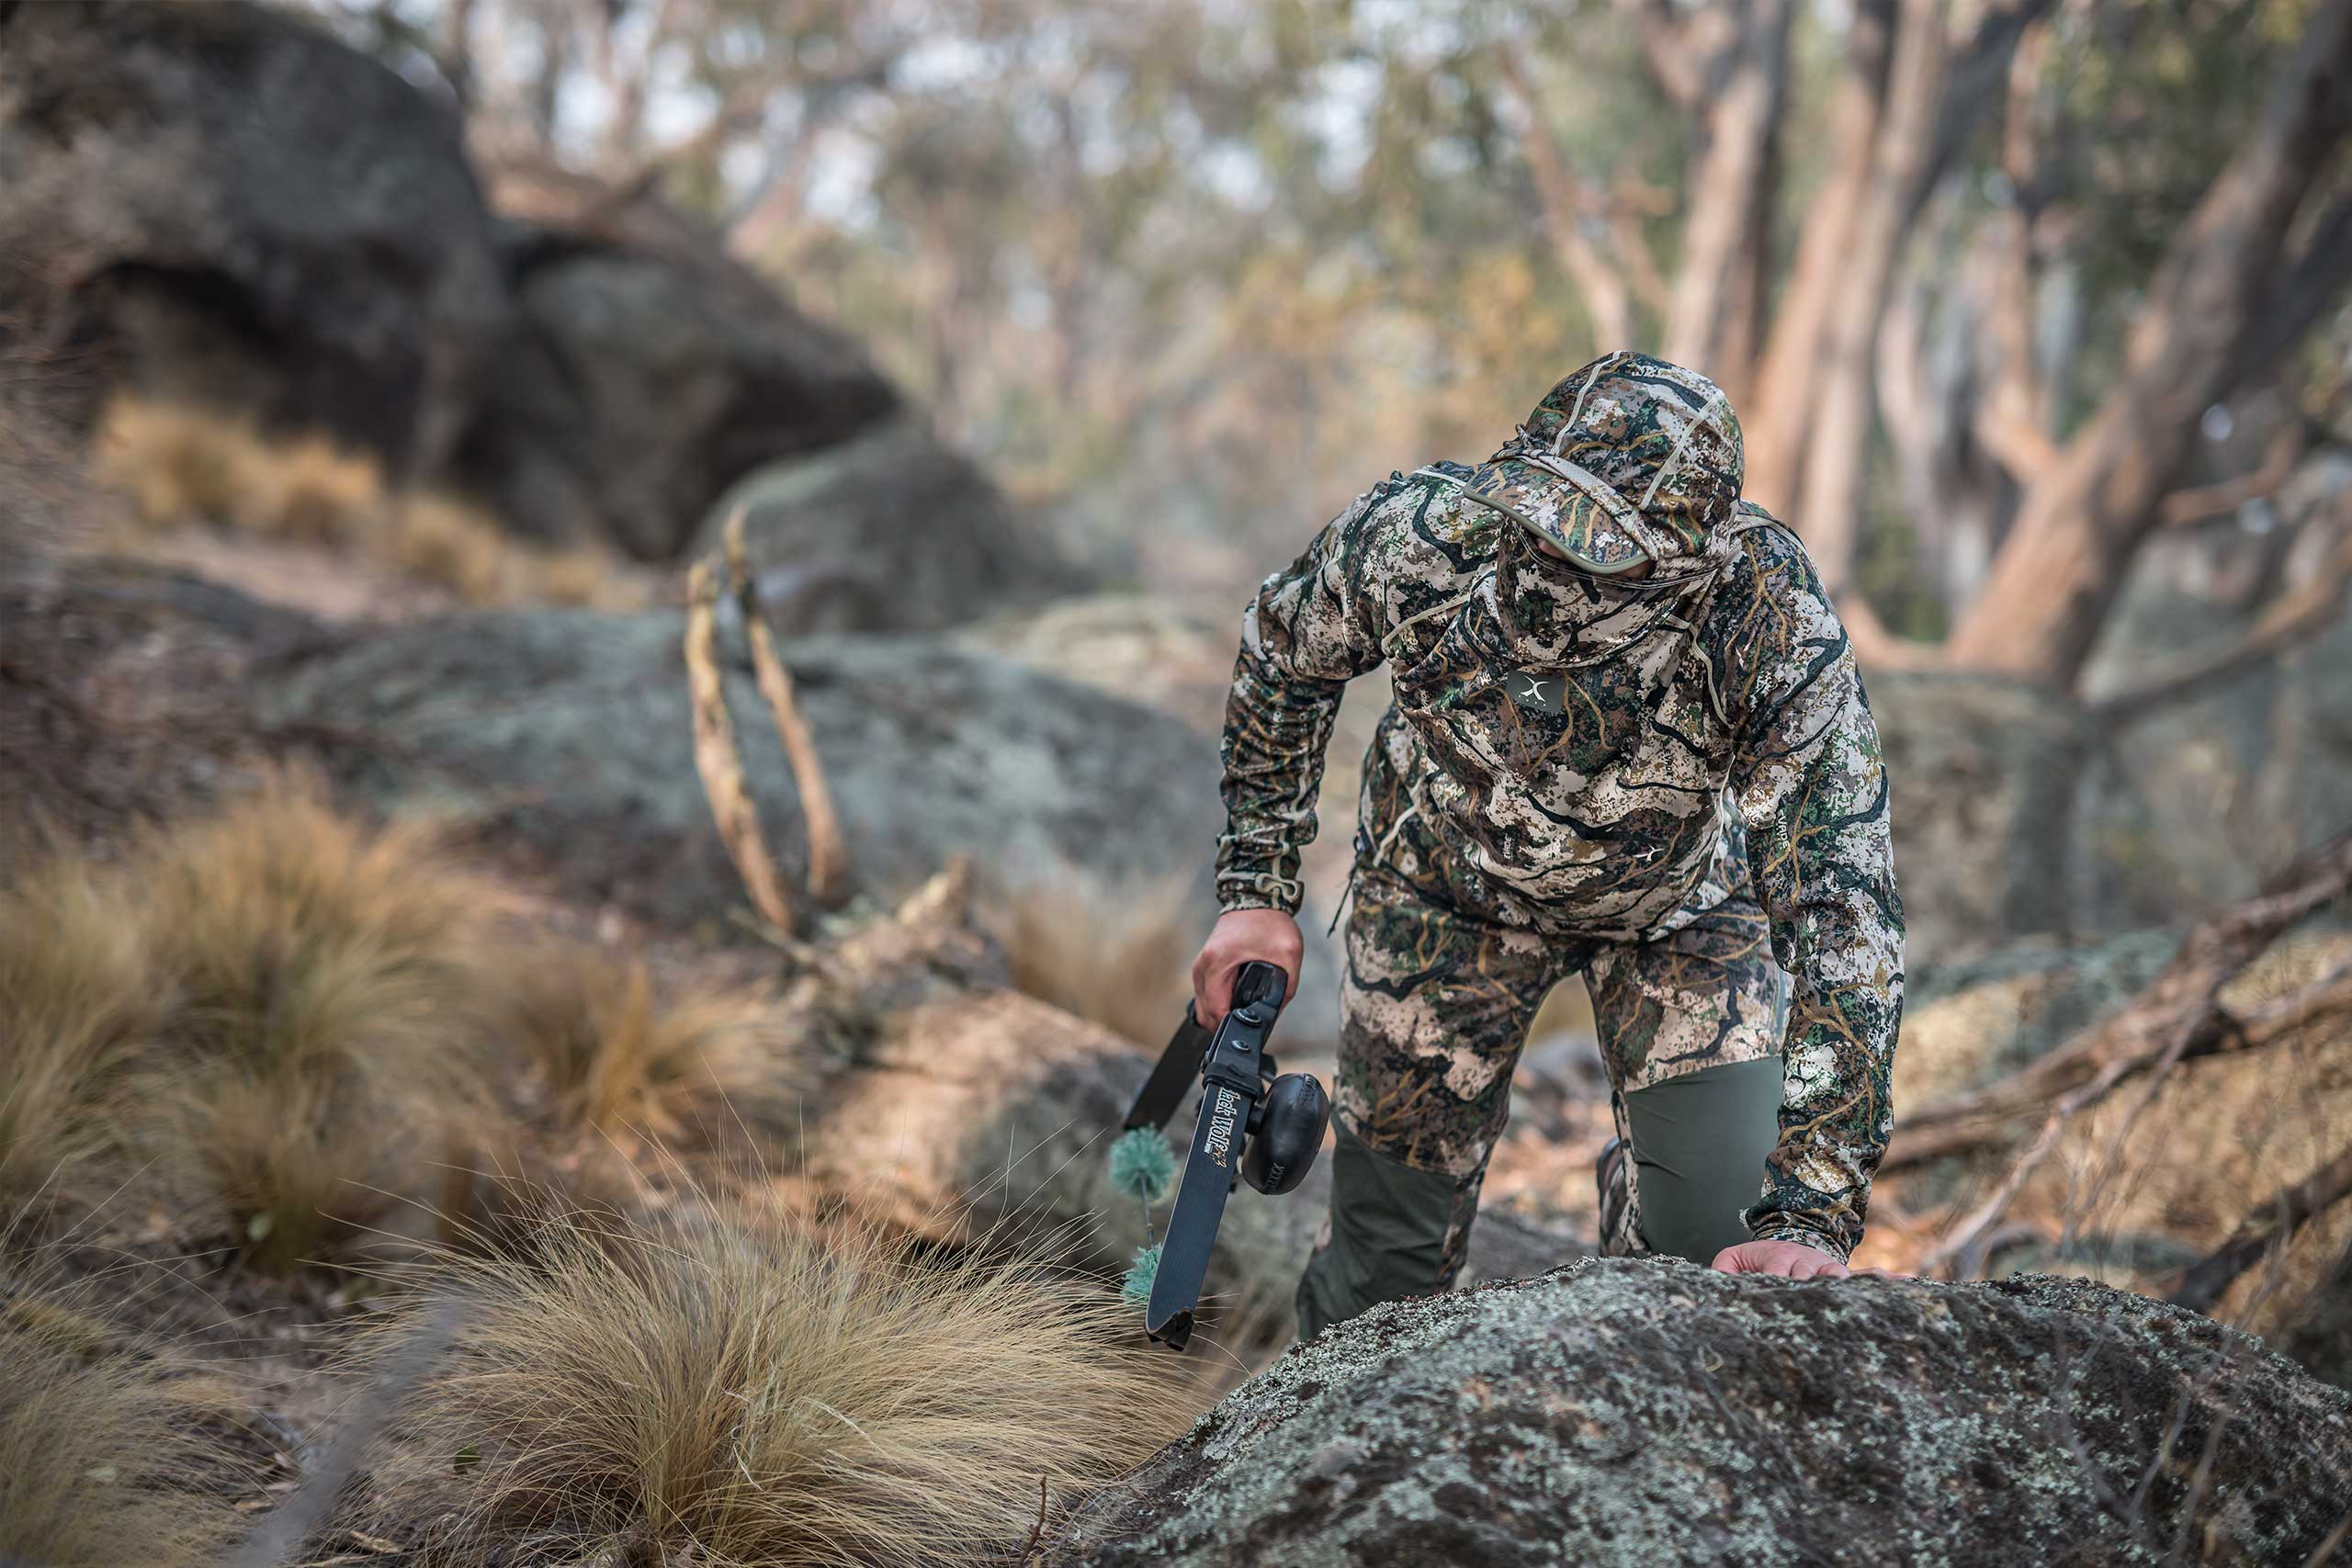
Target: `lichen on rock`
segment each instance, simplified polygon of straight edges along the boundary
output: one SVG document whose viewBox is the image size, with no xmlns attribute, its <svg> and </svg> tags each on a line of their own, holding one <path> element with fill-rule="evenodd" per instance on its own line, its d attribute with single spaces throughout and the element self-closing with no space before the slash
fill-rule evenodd
<svg viewBox="0 0 2352 1568">
<path fill-rule="evenodd" d="M 2160 1562 L 2301 1562 L 2352 1509 L 2352 1396 L 2312 1380 L 2247 1337 L 2181 1310 L 2084 1281 L 2034 1276 L 1964 1286 L 1869 1278 L 1810 1282 L 1718 1274 L 1676 1261 L 1593 1258 L 1535 1279 L 1381 1307 L 1295 1348 L 1126 1480 L 1067 1520 L 1046 1560 L 1057 1564 L 1202 1563 L 1392 1564 Z"/>
</svg>

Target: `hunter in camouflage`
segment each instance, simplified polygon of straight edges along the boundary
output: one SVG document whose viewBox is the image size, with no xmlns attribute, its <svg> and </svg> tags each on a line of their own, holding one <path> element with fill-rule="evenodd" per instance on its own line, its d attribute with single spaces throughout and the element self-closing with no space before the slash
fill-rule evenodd
<svg viewBox="0 0 2352 1568">
<path fill-rule="evenodd" d="M 1326 747 L 1346 681 L 1387 663 L 1396 693 L 1366 757 L 1343 984 L 1332 1224 L 1301 1289 L 1304 1331 L 1390 1296 L 1445 1288 L 1458 1270 L 1487 1160 L 1507 1118 L 1510 1077 L 1537 1006 L 1566 975 L 1588 977 L 1628 1157 L 1603 1168 L 1608 1249 L 1689 1249 L 1722 1229 L 1645 1213 L 1645 1186 L 1666 1187 L 1643 1127 L 1704 1129 L 1715 1188 L 1735 1181 L 1734 1238 L 1796 1242 L 1842 1261 L 1860 1237 L 1871 1176 L 1892 1130 L 1889 1077 L 1901 1010 L 1903 923 L 1890 862 L 1887 776 L 1851 647 L 1800 541 L 1741 497 L 1741 431 L 1723 394 L 1704 377 L 1641 355 L 1619 352 L 1572 373 L 1484 464 L 1439 463 L 1378 484 L 1337 517 L 1249 607 L 1227 716 L 1218 886 L 1225 909 L 1295 911 Z M 1696 1091 L 1738 1083 L 1766 1108 L 1723 1118 Z"/>
</svg>

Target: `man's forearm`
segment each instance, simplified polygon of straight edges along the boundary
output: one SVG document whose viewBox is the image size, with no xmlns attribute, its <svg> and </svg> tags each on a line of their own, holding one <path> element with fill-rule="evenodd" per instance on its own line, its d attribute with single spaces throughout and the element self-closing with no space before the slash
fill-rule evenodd
<svg viewBox="0 0 2352 1568">
<path fill-rule="evenodd" d="M 1316 807 L 1329 743 L 1345 682 L 1303 677 L 1272 669 L 1244 642 L 1228 698 L 1221 752 L 1227 828 L 1218 843 L 1216 889 L 1222 908 L 1275 908 L 1295 913 L 1303 897 L 1298 874 L 1302 853 L 1318 831 Z"/>
<path fill-rule="evenodd" d="M 1759 897 L 1773 916 L 1776 954 L 1796 982 L 1784 1050 L 1781 1140 L 1769 1159 L 1763 1196 L 1747 1220 L 1758 1238 L 1802 1241 L 1846 1258 L 1860 1239 L 1871 1184 L 1892 1129 L 1891 1069 L 1902 1010 L 1904 931 L 1887 840 L 1885 775 L 1864 713 L 1861 725 L 1833 736 L 1765 854 L 1755 857 Z"/>
</svg>

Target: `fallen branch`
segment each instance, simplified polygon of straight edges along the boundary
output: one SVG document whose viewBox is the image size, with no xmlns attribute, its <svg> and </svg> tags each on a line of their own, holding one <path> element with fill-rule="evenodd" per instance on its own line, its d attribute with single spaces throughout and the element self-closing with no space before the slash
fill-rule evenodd
<svg viewBox="0 0 2352 1568">
<path fill-rule="evenodd" d="M 2220 649 L 2196 658 L 2138 686 L 2089 704 L 2085 711 L 2091 723 L 2111 730 L 2260 665 L 2297 643 L 2327 630 L 2335 622 L 2352 581 L 2352 525 L 2347 525 L 2308 579 L 2268 604 L 2244 637 Z"/>
<path fill-rule="evenodd" d="M 846 889 L 848 858 L 844 838 L 810 727 L 799 705 L 790 674 L 778 656 L 746 556 L 743 536 L 744 511 L 738 507 L 724 527 L 724 555 L 742 616 L 757 683 L 769 707 L 792 769 L 807 833 L 810 893 L 821 907 L 836 906 Z"/>
<path fill-rule="evenodd" d="M 2291 475 L 2305 448 L 2305 431 L 2300 423 L 2290 425 L 2272 439 L 2259 466 L 2245 475 L 2214 483 L 2177 490 L 2165 498 L 2159 509 L 2160 527 L 2187 527 L 2234 512 L 2248 502 L 2272 495 Z"/>
<path fill-rule="evenodd" d="M 2307 1222 L 2352 1193 L 2352 1144 L 2302 1180 L 2286 1187 L 2250 1213 L 2215 1252 L 2183 1270 L 2168 1298 L 2172 1303 L 2208 1313 L 2244 1272 L 2275 1250 L 2285 1247 Z"/>
<path fill-rule="evenodd" d="M 2175 1060 L 2260 1048 L 2319 1020 L 2352 1011 L 2352 985 L 2341 970 L 2287 999 L 2239 1016 L 2219 1002 L 2219 989 L 2290 927 L 2344 894 L 2352 884 L 2352 831 L 2338 836 L 2287 869 L 2266 893 L 2235 905 L 2193 928 L 2158 976 L 2120 1010 L 2029 1066 L 1979 1089 L 1945 1099 L 1903 1119 L 1882 1168 L 1898 1169 L 1939 1157 L 2007 1145 L 2049 1115 L 2067 1111 L 2068 1096 L 2098 1086 L 2075 1110 L 2095 1103 L 2115 1086 L 2170 1057 Z"/>
<path fill-rule="evenodd" d="M 759 915 L 786 937 L 794 932 L 793 919 L 759 822 L 756 807 L 745 785 L 740 750 L 726 706 L 716 644 L 717 582 L 711 561 L 696 562 L 689 575 L 684 654 L 688 671 L 695 763 L 720 836 Z"/>
<path fill-rule="evenodd" d="M 397 1414 L 401 1399 L 431 1370 L 432 1363 L 453 1342 L 466 1320 L 468 1305 L 460 1296 L 447 1294 L 435 1298 L 417 1313 L 408 1329 L 375 1367 L 365 1388 L 338 1412 L 335 1434 L 321 1456 L 308 1465 L 296 1490 L 226 1559 L 227 1568 L 277 1568 L 295 1560 L 305 1539 L 325 1523 L 368 1447 Z"/>
</svg>

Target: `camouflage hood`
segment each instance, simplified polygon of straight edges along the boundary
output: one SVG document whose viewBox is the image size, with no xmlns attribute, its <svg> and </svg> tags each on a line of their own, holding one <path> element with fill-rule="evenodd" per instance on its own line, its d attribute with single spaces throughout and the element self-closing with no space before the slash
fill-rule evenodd
<svg viewBox="0 0 2352 1568">
<path fill-rule="evenodd" d="M 1654 561 L 1659 578 L 1712 569 L 1713 546 L 1737 512 L 1744 466 L 1741 430 L 1724 393 L 1704 376 L 1645 355 L 1623 350 L 1593 361 L 1558 382 L 1496 454 L 1471 472 L 1464 487 L 1481 501 L 1511 515 L 1585 570 L 1613 577 Z"/>
</svg>

